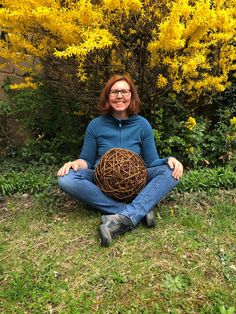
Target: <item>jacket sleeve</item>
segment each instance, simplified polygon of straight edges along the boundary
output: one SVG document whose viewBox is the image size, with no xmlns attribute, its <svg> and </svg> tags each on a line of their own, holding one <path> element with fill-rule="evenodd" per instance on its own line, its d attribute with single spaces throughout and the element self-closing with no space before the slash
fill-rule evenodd
<svg viewBox="0 0 236 314">
<path fill-rule="evenodd" d="M 146 122 L 142 130 L 142 156 L 145 163 L 148 168 L 166 164 L 168 160 L 168 158 L 164 158 L 160 159 L 155 145 L 154 137 L 152 128 L 148 121 L 146 119 Z"/>
<path fill-rule="evenodd" d="M 94 124 L 93 119 L 89 124 L 86 130 L 85 135 L 83 146 L 81 152 L 79 156 L 79 158 L 85 160 L 87 164 L 89 169 L 93 168 L 94 165 L 96 161 L 97 153 L 97 147 L 96 132 L 96 128 Z"/>
</svg>

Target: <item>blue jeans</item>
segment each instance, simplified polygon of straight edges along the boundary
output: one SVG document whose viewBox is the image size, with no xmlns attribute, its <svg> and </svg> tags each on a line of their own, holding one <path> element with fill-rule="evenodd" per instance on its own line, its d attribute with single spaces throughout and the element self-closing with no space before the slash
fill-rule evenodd
<svg viewBox="0 0 236 314">
<path fill-rule="evenodd" d="M 72 168 L 69 172 L 66 176 L 57 178 L 59 185 L 63 191 L 78 200 L 82 201 L 106 214 L 120 214 L 130 218 L 134 226 L 137 225 L 146 214 L 180 182 L 172 177 L 172 171 L 167 164 L 147 169 L 148 173 L 148 178 L 146 186 L 141 191 L 133 200 L 131 203 L 126 203 L 115 200 L 103 193 L 99 187 L 95 184 L 94 177 L 94 170 L 88 169 L 82 169 L 75 172 Z"/>
</svg>

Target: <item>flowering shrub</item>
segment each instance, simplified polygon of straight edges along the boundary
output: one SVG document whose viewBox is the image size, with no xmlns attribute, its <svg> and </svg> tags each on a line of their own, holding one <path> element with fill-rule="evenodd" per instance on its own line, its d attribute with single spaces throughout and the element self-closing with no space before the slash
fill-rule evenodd
<svg viewBox="0 0 236 314">
<path fill-rule="evenodd" d="M 215 125 L 209 120 L 199 117 L 196 113 L 212 100 L 213 95 L 221 93 L 230 89 L 235 75 L 236 64 L 235 27 L 235 0 L 185 0 L 181 1 L 163 0 L 159 1 L 143 0 L 105 0 L 101 1 L 83 0 L 24 0 L 2 0 L 0 8 L 1 29 L 0 44 L 0 56 L 6 62 L 1 64 L 1 70 L 7 65 L 13 65 L 15 70 L 22 74 L 23 82 L 16 84 L 12 82 L 8 85 L 13 89 L 32 89 L 32 94 L 27 90 L 29 97 L 22 92 L 17 99 L 7 105 L 9 116 L 14 114 L 31 128 L 36 139 L 40 137 L 65 149 L 67 139 L 72 139 L 70 151 L 74 149 L 76 140 L 82 136 L 87 121 L 96 115 L 95 109 L 100 91 L 108 77 L 115 73 L 126 72 L 130 74 L 136 83 L 143 104 L 142 113 L 152 122 L 157 143 L 162 155 L 174 154 L 184 158 L 189 165 L 224 163 L 232 160 L 235 138 L 233 112 Z M 42 95 L 45 85 L 53 96 Z M 160 116 L 160 124 L 156 122 L 156 110 Z M 0 119 L 5 109 L 0 109 Z"/>
<path fill-rule="evenodd" d="M 45 0 L 27 0 L 23 1 L 9 0 L 2 0 L 0 11 L 1 27 L 2 35 L 0 39 L 0 56 L 6 59 L 6 63 L 11 63 L 27 74 L 24 83 L 19 84 L 18 88 L 35 88 L 34 80 L 47 70 L 47 61 L 57 67 L 61 60 L 65 61 L 64 68 L 73 60 L 77 69 L 77 73 L 64 70 L 61 74 L 68 83 L 77 77 L 82 82 L 87 80 L 95 79 L 98 72 L 103 73 L 102 79 L 117 71 L 128 72 L 132 75 L 149 98 L 161 92 L 172 90 L 176 92 L 182 92 L 194 99 L 208 92 L 222 92 L 230 83 L 229 75 L 235 68 L 236 48 L 234 44 L 235 30 L 235 0 L 213 0 L 177 1 L 167 0 L 163 1 L 117 0 L 92 1 L 88 0 L 73 1 Z M 14 83 L 13 88 L 17 87 Z"/>
<path fill-rule="evenodd" d="M 154 136 L 161 155 L 170 155 L 177 156 L 185 165 L 190 167 L 195 166 L 213 165 L 230 163 L 235 165 L 236 159 L 235 153 L 236 145 L 236 117 L 229 118 L 232 114 L 232 110 L 219 110 L 218 114 L 219 116 L 219 121 L 213 126 L 211 122 L 207 119 L 199 116 L 195 117 L 190 117 L 185 121 L 181 121 L 175 124 L 175 131 L 176 135 L 165 138 L 154 128 Z"/>
<path fill-rule="evenodd" d="M 236 127 L 236 117 L 232 117 L 234 118 L 230 119 L 230 124 L 234 127 Z"/>
<path fill-rule="evenodd" d="M 195 118 L 191 117 L 189 117 L 184 126 L 189 130 L 192 131 L 193 129 L 196 125 L 197 124 Z"/>
</svg>

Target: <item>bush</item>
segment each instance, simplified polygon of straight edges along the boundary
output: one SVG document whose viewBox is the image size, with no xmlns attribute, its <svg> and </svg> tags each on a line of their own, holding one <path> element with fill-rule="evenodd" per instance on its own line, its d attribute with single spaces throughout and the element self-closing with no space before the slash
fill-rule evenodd
<svg viewBox="0 0 236 314">
<path fill-rule="evenodd" d="M 213 166 L 225 164 L 230 164 L 234 165 L 236 161 L 235 151 L 236 145 L 236 117 L 234 117 L 236 110 L 233 108 L 219 109 L 217 112 L 217 117 L 218 121 L 214 123 L 207 118 L 202 116 L 190 116 L 184 120 L 177 121 L 178 116 L 172 116 L 172 129 L 169 120 L 169 128 L 165 128 L 165 131 L 158 131 L 162 128 L 154 129 L 154 137 L 161 156 L 175 156 L 184 163 L 185 167 L 191 167 Z M 165 121 L 162 118 L 162 123 Z"/>
<path fill-rule="evenodd" d="M 151 100 L 170 90 L 187 95 L 186 100 L 196 100 L 201 94 L 206 101 L 206 95 L 224 90 L 230 83 L 230 72 L 235 70 L 234 65 L 235 60 L 233 39 L 234 35 L 235 14 L 233 2 L 224 0 L 220 2 L 194 1 L 181 3 L 169 0 L 163 1 L 147 1 L 133 0 L 113 1 L 109 0 L 101 1 L 36 1 L 26 0 L 20 3 L 13 0 L 3 1 L 0 9 L 1 29 L 2 34 L 0 38 L 1 48 L 0 55 L 26 74 L 23 83 L 11 86 L 12 88 L 37 87 L 37 78 L 42 77 L 58 85 L 61 90 L 74 91 L 80 99 L 81 91 L 74 83 L 89 81 L 99 82 L 98 77 L 103 80 L 115 72 L 129 72 L 135 79 L 145 100 L 150 104 Z"/>
<path fill-rule="evenodd" d="M 46 168 L 34 166 L 30 166 L 24 170 L 13 170 L 9 172 L 6 172 L 0 175 L 0 198 L 7 195 L 11 195 L 15 193 L 33 193 L 31 194 L 42 192 L 46 190 L 50 191 L 52 187 L 56 185 L 56 178 L 55 169 Z"/>
<path fill-rule="evenodd" d="M 34 161 L 46 164 L 51 164 L 60 163 L 68 156 L 78 156 L 81 145 L 82 145 L 84 132 L 89 118 L 79 114 L 78 104 L 73 103 L 71 99 L 61 99 L 51 87 L 45 84 L 44 86 L 40 86 L 37 90 L 23 90 L 15 94 L 11 92 L 7 101 L 0 103 L 0 127 L 1 125 L 1 119 L 14 119 L 18 121 L 21 128 L 28 130 L 31 135 L 26 141 L 24 145 L 19 146 L 11 141 L 7 136 L 7 129 L 3 135 L 0 131 L 0 144 L 1 152 L 0 157 L 4 158 L 10 156 L 18 159 L 22 162 L 30 162 Z"/>
<path fill-rule="evenodd" d="M 211 169 L 205 168 L 197 170 L 193 170 L 186 172 L 182 179 L 177 187 L 177 191 L 181 192 L 190 192 L 197 191 L 210 190 L 216 188 L 220 188 L 229 189 L 236 188 L 236 175 L 235 171 L 232 167 L 228 166 L 226 167 L 219 167 Z"/>
<path fill-rule="evenodd" d="M 11 0 L 4 1 L 0 9 L 1 27 L 1 55 L 7 63 L 13 63 L 16 73 L 23 73 L 24 82 L 18 84 L 8 81 L 3 88 L 14 95 L 14 88 L 26 88 L 13 97 L 11 104 L 5 103 L 0 104 L 0 124 L 2 115 L 10 115 L 21 120 L 21 124 L 32 131 L 34 142 L 23 149 L 22 158 L 30 160 L 32 148 L 32 159 L 52 163 L 57 159 L 57 153 L 77 155 L 87 123 L 95 114 L 95 109 L 100 91 L 106 81 L 112 74 L 123 73 L 130 73 L 138 88 L 143 105 L 142 114 L 152 122 L 157 142 L 161 155 L 175 154 L 189 166 L 201 166 L 208 163 L 214 165 L 230 161 L 232 149 L 229 140 L 224 140 L 222 134 L 229 125 L 213 125 L 215 110 L 224 107 L 226 102 L 229 107 L 235 105 L 235 79 L 233 75 L 235 68 L 235 45 L 233 39 L 233 26 L 235 22 L 234 6 L 231 1 L 224 0 L 220 2 L 194 1 L 181 3 L 169 0 L 165 1 L 110 1 L 26 1 L 20 3 Z M 197 119 L 197 126 L 191 133 L 184 128 L 184 122 L 191 116 Z M 6 146 L 7 139 L 5 134 L 1 135 L 0 125 L 0 148 Z M 209 112 L 209 121 L 200 118 L 204 113 L 206 106 Z M 211 137 L 205 138 L 213 129 L 214 133 Z"/>
</svg>

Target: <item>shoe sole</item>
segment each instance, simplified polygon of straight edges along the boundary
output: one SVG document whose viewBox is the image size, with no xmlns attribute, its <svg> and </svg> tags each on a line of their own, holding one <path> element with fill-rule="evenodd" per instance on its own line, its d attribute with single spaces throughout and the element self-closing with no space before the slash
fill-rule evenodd
<svg viewBox="0 0 236 314">
<path fill-rule="evenodd" d="M 146 223 L 147 227 L 151 228 L 154 227 L 155 227 L 156 223 L 155 216 L 153 212 L 153 211 L 149 213 L 146 217 Z"/>
<path fill-rule="evenodd" d="M 108 227 L 104 224 L 103 224 L 101 225 L 100 225 L 99 229 L 101 244 L 101 246 L 107 247 L 111 244 L 112 240 L 110 232 Z"/>
</svg>

